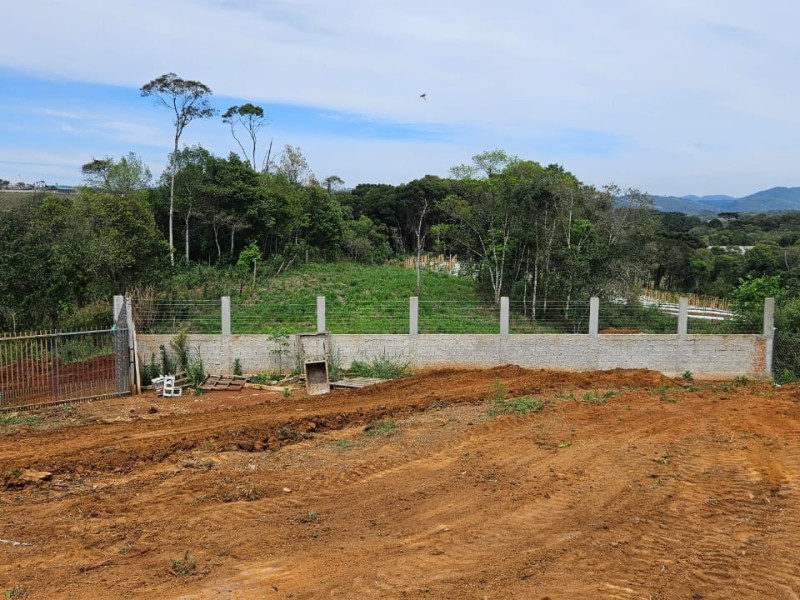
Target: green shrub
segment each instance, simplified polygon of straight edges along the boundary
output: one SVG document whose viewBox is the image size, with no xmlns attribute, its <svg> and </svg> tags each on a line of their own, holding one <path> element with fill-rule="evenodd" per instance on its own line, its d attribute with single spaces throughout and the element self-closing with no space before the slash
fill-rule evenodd
<svg viewBox="0 0 800 600">
<path fill-rule="evenodd" d="M 385 352 L 382 355 L 374 358 L 369 362 L 353 361 L 349 370 L 352 375 L 360 377 L 365 377 L 385 379 L 393 379 L 407 377 L 412 375 L 408 362 L 395 358 L 388 357 Z"/>
<path fill-rule="evenodd" d="M 341 365 L 341 361 L 338 352 L 334 354 L 333 350 L 329 352 L 326 358 L 329 378 L 330 381 L 336 381 L 343 378 L 345 372 Z"/>
<path fill-rule="evenodd" d="M 161 375 L 160 369 L 161 369 L 160 363 L 156 359 L 155 353 L 151 353 L 150 360 L 149 362 L 145 359 L 140 373 L 142 381 L 142 385 L 150 385 L 154 379 Z"/>
<path fill-rule="evenodd" d="M 170 345 L 176 356 L 176 365 L 177 371 L 189 371 L 189 348 L 187 335 L 185 331 L 181 331 L 171 340 Z"/>
<path fill-rule="evenodd" d="M 280 375 L 274 372 L 270 371 L 266 371 L 250 376 L 248 379 L 249 382 L 257 384 L 266 385 L 281 379 Z"/>
<path fill-rule="evenodd" d="M 161 363 L 160 366 L 160 374 L 175 374 L 177 370 L 176 367 L 176 363 L 173 357 L 169 353 L 166 348 L 163 344 L 159 346 Z"/>
</svg>

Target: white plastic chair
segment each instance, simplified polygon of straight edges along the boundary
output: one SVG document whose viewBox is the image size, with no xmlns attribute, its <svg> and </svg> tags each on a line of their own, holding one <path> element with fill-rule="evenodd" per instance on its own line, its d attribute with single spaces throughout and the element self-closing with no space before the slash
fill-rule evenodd
<svg viewBox="0 0 800 600">
<path fill-rule="evenodd" d="M 154 390 L 156 394 L 160 396 L 163 395 L 164 381 L 165 380 L 164 376 L 160 376 L 152 379 L 151 381 Z"/>
<path fill-rule="evenodd" d="M 175 386 L 175 375 L 165 375 L 164 380 L 162 396 L 165 397 L 176 397 L 182 395 L 182 387 L 178 386 Z"/>
</svg>

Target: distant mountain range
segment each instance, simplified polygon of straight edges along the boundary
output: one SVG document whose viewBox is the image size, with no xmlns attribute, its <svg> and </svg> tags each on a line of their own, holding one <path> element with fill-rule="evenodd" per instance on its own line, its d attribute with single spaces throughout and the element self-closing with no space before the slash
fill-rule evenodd
<svg viewBox="0 0 800 600">
<path fill-rule="evenodd" d="M 688 195 L 680 197 L 650 195 L 657 209 L 664 212 L 680 212 L 690 215 L 715 215 L 722 212 L 757 212 L 800 211 L 800 187 L 775 187 L 770 189 L 757 192 L 750 195 L 738 198 L 725 195 L 710 195 L 704 196 Z"/>
</svg>

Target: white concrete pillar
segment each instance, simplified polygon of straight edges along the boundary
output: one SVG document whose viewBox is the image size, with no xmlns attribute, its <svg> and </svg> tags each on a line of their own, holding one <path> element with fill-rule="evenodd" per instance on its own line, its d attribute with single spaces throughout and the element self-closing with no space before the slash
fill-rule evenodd
<svg viewBox="0 0 800 600">
<path fill-rule="evenodd" d="M 140 366 L 138 352 L 138 346 L 135 327 L 132 310 L 132 302 L 130 298 L 125 298 L 124 300 L 126 311 L 129 343 L 130 363 L 130 371 L 131 391 L 136 394 L 141 393 L 141 381 Z"/>
<path fill-rule="evenodd" d="M 223 296 L 221 299 L 221 328 L 220 349 L 220 363 L 217 368 L 220 374 L 232 375 L 232 364 L 233 358 L 231 355 L 231 312 L 230 296 Z"/>
<path fill-rule="evenodd" d="M 508 336 L 509 334 L 510 311 L 509 308 L 509 297 L 501 297 L 500 308 L 500 336 Z"/>
<path fill-rule="evenodd" d="M 599 297 L 590 297 L 589 333 L 591 337 L 597 337 L 599 333 Z"/>
<path fill-rule="evenodd" d="M 763 334 L 765 338 L 769 339 L 773 338 L 774 322 L 775 302 L 774 298 L 765 298 L 764 304 L 763 323 Z"/>
<path fill-rule="evenodd" d="M 317 329 L 317 333 L 326 333 L 326 302 L 324 296 L 317 296 L 316 303 Z"/>
<path fill-rule="evenodd" d="M 124 303 L 124 297 L 121 295 L 114 295 L 113 298 L 113 321 L 116 325 L 121 310 L 122 310 Z M 127 326 L 126 324 L 123 325 Z"/>
<path fill-rule="evenodd" d="M 688 332 L 688 298 L 684 297 L 679 297 L 679 304 L 678 327 L 678 336 L 682 338 L 686 337 Z"/>
<path fill-rule="evenodd" d="M 775 301 L 774 298 L 766 298 L 764 304 L 763 335 L 766 341 L 765 346 L 765 373 L 771 376 L 773 371 L 775 331 L 774 322 Z"/>
<path fill-rule="evenodd" d="M 231 305 L 229 296 L 223 296 L 221 299 L 221 332 L 223 336 L 231 336 Z"/>
<path fill-rule="evenodd" d="M 413 336 L 418 335 L 418 305 L 419 297 L 411 297 L 409 305 L 409 334 Z"/>
</svg>

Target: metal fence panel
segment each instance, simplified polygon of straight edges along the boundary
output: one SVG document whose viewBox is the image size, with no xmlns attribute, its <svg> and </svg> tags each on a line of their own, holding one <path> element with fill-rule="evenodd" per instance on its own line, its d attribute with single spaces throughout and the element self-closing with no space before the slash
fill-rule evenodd
<svg viewBox="0 0 800 600">
<path fill-rule="evenodd" d="M 127 328 L 123 326 L 105 330 L 65 333 L 34 333 L 22 335 L 0 336 L 0 410 L 59 404 L 75 401 L 130 394 L 129 370 L 130 360 Z"/>
<path fill-rule="evenodd" d="M 800 380 L 800 333 L 792 331 L 788 331 L 776 330 L 773 342 L 773 380 L 777 383 L 781 384 L 793 382 Z"/>
</svg>

